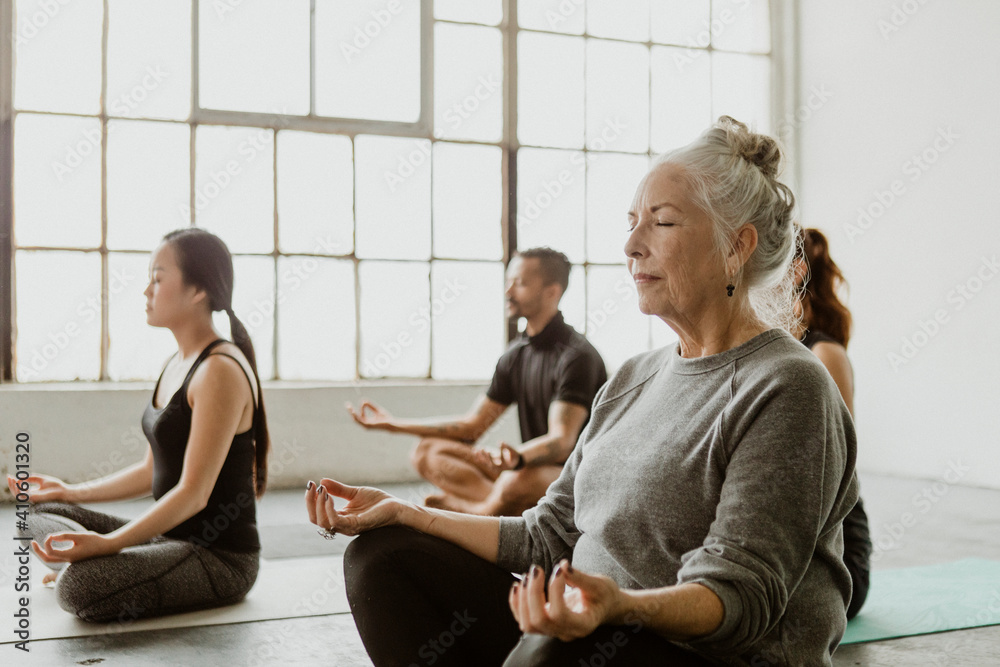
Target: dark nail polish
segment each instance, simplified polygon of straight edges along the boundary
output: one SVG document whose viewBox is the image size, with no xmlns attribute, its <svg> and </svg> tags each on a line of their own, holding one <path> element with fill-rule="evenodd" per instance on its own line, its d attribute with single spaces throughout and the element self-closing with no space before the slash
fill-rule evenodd
<svg viewBox="0 0 1000 667">
<path fill-rule="evenodd" d="M 559 563 L 561 564 L 558 564 L 553 573 L 553 578 L 557 577 L 563 573 L 564 569 L 564 563 Z"/>
<path fill-rule="evenodd" d="M 541 570 L 540 568 L 533 564 L 530 569 L 529 572 L 530 577 L 533 579 L 537 577 L 540 574 Z"/>
<path fill-rule="evenodd" d="M 310 480 L 307 485 L 307 490 L 312 490 L 315 485 L 313 481 Z"/>
</svg>

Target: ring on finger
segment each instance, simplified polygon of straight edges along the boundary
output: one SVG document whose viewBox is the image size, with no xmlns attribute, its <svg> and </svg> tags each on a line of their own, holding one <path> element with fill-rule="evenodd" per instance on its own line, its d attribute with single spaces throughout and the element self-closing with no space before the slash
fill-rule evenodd
<svg viewBox="0 0 1000 667">
<path fill-rule="evenodd" d="M 332 527 L 328 528 L 318 528 L 317 533 L 323 537 L 328 540 L 334 539 L 336 535 L 336 531 Z"/>
</svg>

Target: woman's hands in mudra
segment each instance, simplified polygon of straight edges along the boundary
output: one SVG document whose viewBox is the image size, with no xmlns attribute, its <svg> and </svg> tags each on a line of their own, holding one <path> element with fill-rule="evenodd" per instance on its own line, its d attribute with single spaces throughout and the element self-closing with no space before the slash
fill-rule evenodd
<svg viewBox="0 0 1000 667">
<path fill-rule="evenodd" d="M 32 547 L 37 556 L 45 563 L 70 563 L 91 558 L 117 553 L 121 548 L 112 537 L 91 531 L 84 532 L 66 532 L 49 534 L 42 542 L 32 541 Z M 69 544 L 69 546 L 56 547 L 56 543 Z"/>
<path fill-rule="evenodd" d="M 318 485 L 310 481 L 305 495 L 306 507 L 310 522 L 323 529 L 352 536 L 380 527 L 397 524 L 402 510 L 407 506 L 405 502 L 376 488 L 348 486 L 324 477 Z M 334 503 L 335 496 L 349 501 L 340 511 L 336 509 Z"/>
<path fill-rule="evenodd" d="M 610 623 L 622 623 L 620 617 L 625 596 L 616 583 L 608 577 L 585 574 L 573 568 L 565 558 L 558 565 L 547 582 L 543 569 L 533 566 L 521 581 L 514 584 L 509 594 L 509 604 L 522 632 L 540 634 L 555 637 L 563 641 L 569 641 L 590 635 L 600 625 Z"/>
<path fill-rule="evenodd" d="M 20 481 L 12 475 L 7 476 L 8 489 L 15 498 L 20 493 L 25 493 L 29 495 L 30 502 L 35 503 L 57 501 L 72 502 L 71 487 L 60 479 L 48 475 L 33 474 Z"/>
</svg>

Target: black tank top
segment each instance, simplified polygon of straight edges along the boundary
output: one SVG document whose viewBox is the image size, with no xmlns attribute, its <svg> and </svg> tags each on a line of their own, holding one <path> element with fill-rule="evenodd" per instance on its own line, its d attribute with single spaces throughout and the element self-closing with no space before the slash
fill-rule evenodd
<svg viewBox="0 0 1000 667">
<path fill-rule="evenodd" d="M 839 342 L 821 330 L 807 330 L 800 341 L 810 350 L 818 343 L 823 342 L 831 342 L 839 344 Z"/>
<path fill-rule="evenodd" d="M 249 430 L 235 435 L 206 506 L 203 510 L 164 534 L 168 537 L 189 541 L 204 547 L 211 547 L 239 552 L 259 551 L 260 543 L 256 525 L 255 491 L 253 476 L 255 463 L 254 432 L 259 408 L 255 407 L 253 421 Z M 181 387 L 162 408 L 156 408 L 154 404 L 162 373 L 142 419 L 143 431 L 150 444 L 154 460 L 152 490 L 154 499 L 158 500 L 175 486 L 180 479 L 191 426 L 192 411 L 187 399 L 188 385 L 197 368 L 217 345 L 226 341 L 219 339 L 209 344 L 200 354 L 188 372 Z M 215 353 L 234 358 L 226 353 Z"/>
</svg>

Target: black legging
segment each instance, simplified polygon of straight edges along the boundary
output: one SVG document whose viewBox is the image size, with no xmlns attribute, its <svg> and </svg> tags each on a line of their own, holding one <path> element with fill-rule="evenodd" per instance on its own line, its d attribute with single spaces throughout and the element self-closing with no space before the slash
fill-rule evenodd
<svg viewBox="0 0 1000 667">
<path fill-rule="evenodd" d="M 508 593 L 515 579 L 512 574 L 446 541 L 402 527 L 388 527 L 372 531 L 355 539 L 347 548 L 344 563 L 347 593 L 354 619 L 367 650 L 376 667 L 461 666 L 593 665 L 652 665 L 701 666 L 713 664 L 650 631 L 633 626 L 602 626 L 589 636 L 569 643 L 539 635 L 521 635 L 508 605 Z"/>
<path fill-rule="evenodd" d="M 868 521 L 862 501 L 859 497 L 855 506 L 845 519 L 843 528 L 845 549 L 844 560 L 852 579 L 852 597 L 847 612 L 848 620 L 852 619 L 861 609 L 868 595 L 870 583 L 870 561 L 872 546 L 869 534 Z"/>
</svg>

